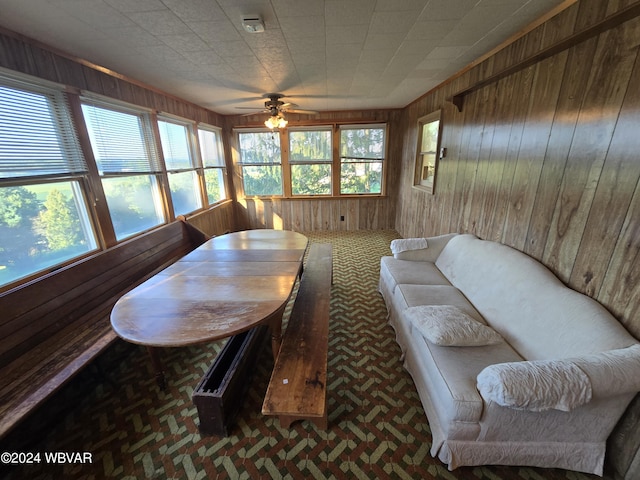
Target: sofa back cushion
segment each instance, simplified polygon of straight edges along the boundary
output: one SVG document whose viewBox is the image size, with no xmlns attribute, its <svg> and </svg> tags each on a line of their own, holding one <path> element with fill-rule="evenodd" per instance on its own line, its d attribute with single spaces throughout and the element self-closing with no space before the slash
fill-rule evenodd
<svg viewBox="0 0 640 480">
<path fill-rule="evenodd" d="M 436 261 L 436 265 L 454 286 L 461 290 L 491 327 L 497 331 L 527 360 L 551 359 L 595 353 L 607 350 L 627 347 L 637 342 L 607 310 L 593 299 L 568 288 L 549 270 L 539 262 L 517 250 L 502 244 L 479 239 L 471 234 L 457 235 L 449 241 Z"/>
</svg>

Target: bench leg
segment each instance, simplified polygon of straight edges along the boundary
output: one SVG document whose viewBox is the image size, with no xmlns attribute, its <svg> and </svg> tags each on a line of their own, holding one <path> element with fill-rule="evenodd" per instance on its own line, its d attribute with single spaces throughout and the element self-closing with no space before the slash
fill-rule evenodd
<svg viewBox="0 0 640 480">
<path fill-rule="evenodd" d="M 302 416 L 296 416 L 280 415 L 278 416 L 281 427 L 286 429 L 290 428 L 291 424 L 296 421 L 301 420 L 307 420 L 311 422 L 319 429 L 324 430 L 328 430 L 328 420 L 326 414 L 322 417 L 318 417 L 314 418 Z"/>
<path fill-rule="evenodd" d="M 166 381 L 162 362 L 159 355 L 159 349 L 155 347 L 147 347 L 148 352 L 149 352 L 152 364 L 155 374 L 156 381 L 158 386 L 161 390 L 166 390 Z"/>
</svg>

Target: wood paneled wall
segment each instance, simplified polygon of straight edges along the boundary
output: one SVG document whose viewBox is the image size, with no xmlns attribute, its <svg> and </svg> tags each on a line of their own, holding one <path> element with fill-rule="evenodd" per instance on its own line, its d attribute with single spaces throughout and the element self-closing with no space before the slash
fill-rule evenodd
<svg viewBox="0 0 640 480">
<path fill-rule="evenodd" d="M 640 338 L 640 69 L 640 18 L 635 18 L 467 95 L 461 112 L 447 100 L 457 92 L 574 34 L 634 2 L 582 0 L 461 76 L 409 105 L 405 110 L 401 180 L 396 195 L 397 204 L 396 229 L 405 237 L 457 232 L 468 232 L 510 245 L 543 262 L 573 289 L 590 295 L 608 307 L 635 336 Z M 439 164 L 434 196 L 412 188 L 417 136 L 417 118 L 442 107 L 443 145 L 449 153 Z"/>
<path fill-rule="evenodd" d="M 292 199 L 271 198 L 267 199 L 240 199 L 238 203 L 238 221 L 247 228 L 272 228 L 298 231 L 335 230 L 349 231 L 354 230 L 368 230 L 393 229 L 394 217 L 389 213 L 390 203 L 387 197 L 364 197 L 362 198 Z"/>
<path fill-rule="evenodd" d="M 436 235 L 451 232 L 467 232 L 515 247 L 545 264 L 570 287 L 593 297 L 610 310 L 631 333 L 640 339 L 640 41 L 640 18 L 636 17 L 465 95 L 461 112 L 447 99 L 518 63 L 629 6 L 640 4 L 636 1 L 581 0 L 462 75 L 410 104 L 404 111 L 403 149 L 399 187 L 396 193 L 396 230 L 404 237 Z M 417 139 L 417 118 L 441 108 L 443 124 L 442 145 L 449 153 L 439 164 L 434 196 L 412 188 Z M 632 479 L 640 476 L 640 395 L 634 402 L 610 439 L 608 464 L 616 478 Z"/>
<path fill-rule="evenodd" d="M 298 231 L 332 230 L 389 229 L 394 227 L 395 219 L 395 211 L 394 202 L 386 195 L 382 197 L 363 196 L 359 197 L 305 198 L 290 199 L 278 198 L 244 198 L 238 195 L 238 221 L 246 228 L 280 228 Z M 386 123 L 388 127 L 387 136 L 388 141 L 385 171 L 388 191 L 396 191 L 399 179 L 398 170 L 395 166 L 400 164 L 402 149 L 402 116 L 400 110 L 377 110 L 373 111 L 353 111 L 323 112 L 317 115 L 286 114 L 290 126 L 301 125 L 319 125 L 361 123 Z M 233 129 L 244 127 L 261 127 L 265 119 L 264 114 L 257 116 L 229 116 L 226 120 L 226 130 L 229 136 L 230 152 L 234 164 L 233 181 L 236 193 L 242 191 L 241 184 L 242 180 L 238 160 L 236 141 Z"/>
<path fill-rule="evenodd" d="M 233 201 L 228 200 L 223 202 L 219 203 L 207 210 L 187 217 L 187 222 L 200 230 L 209 236 L 217 236 L 237 230 L 236 212 Z"/>
</svg>

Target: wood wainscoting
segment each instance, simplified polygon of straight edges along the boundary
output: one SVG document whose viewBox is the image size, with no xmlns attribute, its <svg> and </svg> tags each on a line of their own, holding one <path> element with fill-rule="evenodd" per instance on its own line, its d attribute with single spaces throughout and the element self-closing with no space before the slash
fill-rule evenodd
<svg viewBox="0 0 640 480">
<path fill-rule="evenodd" d="M 271 228 L 298 231 L 337 230 L 344 231 L 394 229 L 395 211 L 388 197 L 364 196 L 360 198 L 293 199 L 277 198 L 255 198 L 239 200 L 238 205 L 238 221 L 246 228 Z"/>
<path fill-rule="evenodd" d="M 186 221 L 210 237 L 217 236 L 234 231 L 239 230 L 236 219 L 236 210 L 233 200 L 225 200 L 204 211 L 186 217 Z"/>
</svg>

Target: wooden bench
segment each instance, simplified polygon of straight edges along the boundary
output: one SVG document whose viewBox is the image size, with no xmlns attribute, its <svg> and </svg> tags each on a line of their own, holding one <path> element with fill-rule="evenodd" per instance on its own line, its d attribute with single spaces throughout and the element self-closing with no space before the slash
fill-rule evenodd
<svg viewBox="0 0 640 480">
<path fill-rule="evenodd" d="M 105 250 L 25 284 L 0 294 L 0 407 L 0 438 L 4 437 L 15 426 L 107 348 L 117 338 L 111 327 L 109 317 L 113 305 L 124 293 L 194 249 L 206 240 L 206 235 L 185 222 L 176 221 Z"/>
<path fill-rule="evenodd" d="M 267 390 L 262 409 L 263 415 L 278 415 L 281 426 L 288 428 L 295 420 L 306 419 L 311 421 L 319 428 L 326 429 L 328 425 L 326 400 L 327 382 L 327 361 L 330 301 L 332 278 L 332 246 L 328 244 L 311 244 L 308 253 L 299 287 Z"/>
</svg>

